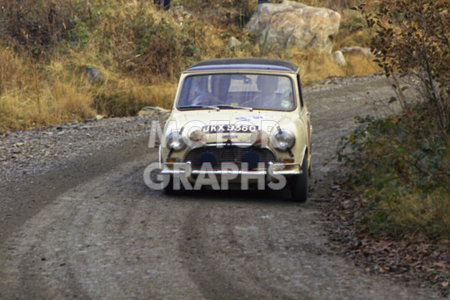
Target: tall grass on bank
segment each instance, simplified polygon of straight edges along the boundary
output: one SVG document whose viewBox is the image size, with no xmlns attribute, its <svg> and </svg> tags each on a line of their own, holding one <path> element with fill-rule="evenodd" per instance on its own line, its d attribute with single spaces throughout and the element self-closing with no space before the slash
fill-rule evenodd
<svg viewBox="0 0 450 300">
<path fill-rule="evenodd" d="M 267 51 L 255 42 L 253 37 L 242 26 L 256 8 L 256 0 L 246 1 L 226 0 L 215 2 L 200 0 L 177 0 L 169 11 L 156 10 L 152 1 L 87 1 L 23 0 L 19 6 L 16 1 L 4 0 L 0 17 L 0 130 L 15 130 L 64 122 L 74 119 L 82 120 L 99 113 L 108 116 L 123 116 L 134 115 L 144 106 L 171 107 L 180 73 L 189 66 L 203 59 L 233 57 L 254 57 L 260 56 L 289 59 L 301 67 L 304 84 L 332 76 L 361 75 L 376 71 L 370 58 L 357 58 L 347 57 L 348 67 L 339 66 L 329 55 L 289 49 L 278 51 Z M 85 73 L 86 66 L 96 66 L 103 74 L 102 80 L 96 83 L 90 83 Z M 231 36 L 237 37 L 243 44 L 231 50 L 226 44 Z M 346 36 L 346 43 L 336 41 L 336 45 L 353 46 L 352 37 Z M 347 31 L 352 35 L 359 30 L 350 24 Z M 358 25 L 357 16 L 351 16 L 350 21 Z M 343 9 L 347 9 L 350 3 L 344 3 Z M 175 7 L 181 4 L 184 8 Z"/>
<path fill-rule="evenodd" d="M 348 66 L 343 67 L 336 62 L 333 57 L 325 53 L 318 53 L 314 51 L 300 51 L 296 49 L 288 49 L 290 50 L 279 53 L 271 53 L 272 57 L 276 54 L 280 58 L 290 60 L 299 66 L 302 82 L 306 84 L 332 77 L 347 76 L 354 76 L 364 75 L 376 72 L 380 70 L 378 66 L 373 61 L 373 57 L 369 56 L 353 55 L 347 55 L 345 58 Z"/>
<path fill-rule="evenodd" d="M 26 128 L 52 124 L 73 119 L 84 119 L 92 117 L 95 113 L 92 104 L 92 95 L 82 87 L 85 83 L 84 78 L 76 77 L 69 71 L 59 70 L 58 66 L 53 65 L 47 66 L 48 71 L 45 79 L 42 70 L 43 66 L 31 60 L 19 58 L 12 50 L 6 48 L 0 49 L 1 80 L 0 99 L 0 128 L 6 129 L 11 128 Z"/>
<path fill-rule="evenodd" d="M 169 109 L 175 95 L 176 89 L 176 83 L 168 82 L 164 82 L 153 85 L 148 85 L 136 82 L 134 79 L 127 78 L 121 80 L 115 81 L 97 90 L 94 97 L 94 107 L 98 113 L 112 117 L 131 116 L 136 115 L 144 106 L 157 106 Z"/>
</svg>

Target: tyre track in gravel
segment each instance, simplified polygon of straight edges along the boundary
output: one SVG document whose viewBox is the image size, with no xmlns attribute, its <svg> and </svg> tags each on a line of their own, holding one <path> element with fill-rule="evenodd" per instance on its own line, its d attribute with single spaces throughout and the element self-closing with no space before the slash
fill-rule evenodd
<svg viewBox="0 0 450 300">
<path fill-rule="evenodd" d="M 105 159 L 98 155 L 99 164 L 109 161 L 103 167 L 86 174 L 75 167 L 71 169 L 74 185 L 64 184 L 65 180 L 52 182 L 56 189 L 48 191 L 43 187 L 33 191 L 31 185 L 15 196 L 30 200 L 38 191 L 41 205 L 28 215 L 19 217 L 20 221 L 11 230 L 0 246 L 0 299 L 62 299 L 66 298 L 93 299 L 294 299 L 381 299 L 422 299 L 439 298 L 433 291 L 403 285 L 366 273 L 344 258 L 336 255 L 327 248 L 327 236 L 323 228 L 318 202 L 325 201 L 332 180 L 327 175 L 338 166 L 333 154 L 340 136 L 355 127 L 353 116 L 371 111 L 373 99 L 367 99 L 367 91 L 374 93 L 376 98 L 389 99 L 391 93 L 381 77 L 376 77 L 343 85 L 307 88 L 304 95 L 312 113 L 313 127 L 313 177 L 309 203 L 301 204 L 290 201 L 288 192 L 194 192 L 170 197 L 146 187 L 142 179 L 143 170 L 148 163 L 157 159 L 156 151 L 147 149 L 141 140 L 137 146 L 124 145 L 116 151 L 123 154 Z M 36 181 L 43 185 L 47 183 L 44 178 Z M 134 154 L 124 155 L 131 148 Z M 68 170 L 63 168 L 61 176 Z"/>
</svg>

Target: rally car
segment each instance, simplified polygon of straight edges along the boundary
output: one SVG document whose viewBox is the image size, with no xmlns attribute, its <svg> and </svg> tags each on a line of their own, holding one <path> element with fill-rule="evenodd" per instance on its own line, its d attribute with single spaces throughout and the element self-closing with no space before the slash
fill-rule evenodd
<svg viewBox="0 0 450 300">
<path fill-rule="evenodd" d="M 218 59 L 203 61 L 191 67 L 182 73 L 172 111 L 165 125 L 159 152 L 159 161 L 162 174 L 168 178 L 165 189 L 167 193 L 188 186 L 193 189 L 202 187 L 202 182 L 210 185 L 215 189 L 227 189 L 234 183 L 244 182 L 243 188 L 264 182 L 264 188 L 282 189 L 285 185 L 290 189 L 294 199 L 303 202 L 307 200 L 307 191 L 308 177 L 311 171 L 311 135 L 312 129 L 309 112 L 303 98 L 298 66 L 285 60 L 254 58 L 242 58 L 240 59 Z"/>
</svg>

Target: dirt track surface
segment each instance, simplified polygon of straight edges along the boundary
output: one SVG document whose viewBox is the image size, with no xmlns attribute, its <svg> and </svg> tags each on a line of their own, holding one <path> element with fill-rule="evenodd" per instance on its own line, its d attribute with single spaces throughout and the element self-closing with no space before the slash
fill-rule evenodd
<svg viewBox="0 0 450 300">
<path fill-rule="evenodd" d="M 33 165 L 33 172 L 23 176 L 6 161 L 1 176 L 10 176 L 0 186 L 0 299 L 60 299 L 64 298 L 93 299 L 260 299 L 268 298 L 297 299 L 423 299 L 438 298 L 434 291 L 408 286 L 366 273 L 348 260 L 333 253 L 327 246 L 328 238 L 323 226 L 319 203 L 325 201 L 332 182 L 329 174 L 339 166 L 333 157 L 338 138 L 355 127 L 354 116 L 373 112 L 374 102 L 387 101 L 393 94 L 382 76 L 338 80 L 305 88 L 305 98 L 312 113 L 313 127 L 313 173 L 309 202 L 305 204 L 291 202 L 289 192 L 192 192 L 184 195 L 168 196 L 145 186 L 142 176 L 145 166 L 157 159 L 157 150 L 147 148 L 147 126 L 135 127 L 142 131 L 129 138 L 116 138 L 113 143 L 86 145 L 89 155 L 75 154 L 64 163 L 64 156 L 72 153 L 70 149 L 51 159 L 60 159 L 61 163 L 45 168 L 41 164 Z M 131 125 L 123 121 L 105 120 L 112 125 L 121 121 L 121 130 Z M 10 143 L 11 136 L 0 140 L 3 146 Z M 135 118 L 130 124 L 148 121 L 144 118 Z M 24 168 L 31 165 L 23 162 Z"/>
</svg>

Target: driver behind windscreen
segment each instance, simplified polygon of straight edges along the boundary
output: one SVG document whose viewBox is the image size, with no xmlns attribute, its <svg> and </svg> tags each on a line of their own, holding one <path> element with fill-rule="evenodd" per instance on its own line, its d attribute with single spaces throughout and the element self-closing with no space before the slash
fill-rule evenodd
<svg viewBox="0 0 450 300">
<path fill-rule="evenodd" d="M 227 97 L 231 82 L 231 76 L 229 75 L 213 75 L 211 81 L 211 86 L 212 94 L 217 98 L 219 103 L 217 104 L 227 104 Z"/>
<path fill-rule="evenodd" d="M 279 100 L 276 94 L 276 91 L 278 87 L 278 77 L 274 76 L 268 76 L 262 75 L 257 77 L 257 85 L 259 92 L 261 93 L 254 98 L 254 103 L 255 107 L 264 109 L 267 108 L 275 108 L 279 106 Z"/>
<path fill-rule="evenodd" d="M 210 75 L 211 92 L 212 93 L 208 92 L 208 76 L 199 76 L 195 80 L 193 87 L 193 92 L 195 93 L 195 97 L 190 101 L 190 105 L 211 105 L 211 106 L 227 104 L 227 96 L 231 81 L 231 76 L 227 75 Z"/>
</svg>

